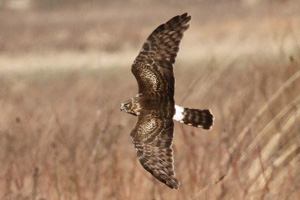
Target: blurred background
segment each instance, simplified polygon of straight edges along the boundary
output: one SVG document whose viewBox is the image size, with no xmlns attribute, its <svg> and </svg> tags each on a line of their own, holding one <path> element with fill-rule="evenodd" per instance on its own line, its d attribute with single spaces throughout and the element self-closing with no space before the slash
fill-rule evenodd
<svg viewBox="0 0 300 200">
<path fill-rule="evenodd" d="M 300 195 L 300 41 L 300 3 L 296 0 L 203 0 L 195 1 L 103 0 L 0 0 L 0 167 L 0 199 L 297 199 Z M 211 132 L 175 123 L 175 138 L 173 144 L 176 174 L 181 183 L 179 191 L 172 190 L 156 180 L 140 165 L 129 137 L 137 118 L 119 111 L 120 103 L 137 94 L 137 83 L 130 70 L 132 63 L 149 34 L 159 25 L 186 11 L 192 16 L 190 27 L 183 38 L 174 68 L 176 83 L 175 100 L 178 105 L 196 108 L 210 108 L 215 116 L 215 123 Z"/>
</svg>

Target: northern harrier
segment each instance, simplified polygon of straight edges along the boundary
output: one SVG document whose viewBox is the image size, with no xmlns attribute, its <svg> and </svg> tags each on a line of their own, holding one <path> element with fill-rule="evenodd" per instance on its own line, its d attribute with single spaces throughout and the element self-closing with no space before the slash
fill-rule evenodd
<svg viewBox="0 0 300 200">
<path fill-rule="evenodd" d="M 126 102 L 121 104 L 121 109 L 133 115 L 138 116 L 137 123 L 131 134 L 131 138 L 136 149 L 138 158 L 143 167 L 156 178 L 174 190 L 179 188 L 179 182 L 175 176 L 173 161 L 173 155 L 172 146 L 174 125 L 173 120 L 189 125 L 206 129 L 211 129 L 213 122 L 213 116 L 208 109 L 204 110 L 192 109 L 182 107 L 175 105 L 174 98 L 174 81 L 173 66 L 183 34 L 188 28 L 191 17 L 186 14 L 174 17 L 164 24 L 157 27 L 149 36 L 143 46 L 139 54 L 134 61 L 131 70 L 137 80 L 139 90 L 137 95 Z"/>
</svg>

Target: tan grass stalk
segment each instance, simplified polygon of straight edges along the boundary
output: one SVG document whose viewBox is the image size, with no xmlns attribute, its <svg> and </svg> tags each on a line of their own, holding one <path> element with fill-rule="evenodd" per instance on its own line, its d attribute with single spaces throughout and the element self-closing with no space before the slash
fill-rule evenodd
<svg viewBox="0 0 300 200">
<path fill-rule="evenodd" d="M 275 137 L 271 139 L 267 145 L 262 149 L 263 160 L 267 160 L 274 151 L 273 151 L 278 144 L 279 141 L 281 136 L 288 132 L 289 128 L 296 122 L 296 118 L 300 116 L 300 110 L 298 110 L 296 114 L 296 117 L 292 115 L 283 127 L 282 132 L 283 133 L 276 133 Z M 257 177 L 254 182 L 255 183 L 252 183 L 252 187 L 254 187 L 253 185 L 261 185 L 262 181 L 264 185 L 260 187 L 260 188 L 264 186 L 267 182 L 267 180 L 270 176 L 270 174 L 272 170 L 272 168 L 281 166 L 287 159 L 292 153 L 296 152 L 297 149 L 300 148 L 297 144 L 292 144 L 286 151 L 282 153 L 282 155 L 275 160 L 272 165 L 269 166 L 268 169 L 265 179 L 266 180 L 262 180 L 263 176 L 263 174 L 259 175 L 260 184 L 257 184 Z M 250 179 L 254 179 L 255 178 L 258 171 L 255 162 L 253 162 L 251 166 L 249 168 L 249 173 Z"/>
<path fill-rule="evenodd" d="M 247 149 L 244 153 L 241 158 L 241 161 L 245 161 L 246 158 L 248 153 L 254 150 L 253 149 L 256 143 L 260 140 L 270 131 L 273 126 L 275 126 L 275 123 L 282 118 L 295 107 L 293 106 L 296 105 L 299 103 L 300 99 L 300 95 L 298 95 L 292 102 L 283 109 L 282 109 L 280 113 L 276 115 L 276 117 L 267 124 L 262 131 L 259 132 L 250 144 Z M 275 134 L 274 138 L 270 139 L 273 140 L 278 137 Z"/>
<path fill-rule="evenodd" d="M 265 186 L 266 182 L 266 177 L 268 180 L 271 176 L 273 172 L 279 173 L 282 171 L 280 170 L 275 170 L 278 169 L 282 166 L 287 162 L 292 162 L 296 157 L 295 155 L 299 154 L 300 146 L 293 144 L 288 150 L 284 152 L 284 154 L 275 160 L 273 164 L 274 164 L 274 166 L 272 165 L 268 167 L 265 171 L 264 175 L 262 174 L 257 178 L 255 180 L 251 185 L 249 191 L 250 193 L 261 189 Z"/>
<path fill-rule="evenodd" d="M 299 71 L 296 73 L 287 80 L 274 94 L 263 107 L 261 107 L 257 113 L 252 118 L 249 123 L 241 132 L 235 141 L 232 146 L 229 150 L 229 156 L 223 160 L 223 163 L 227 162 L 230 158 L 230 155 L 235 151 L 237 147 L 245 137 L 248 132 L 249 132 L 250 128 L 258 119 L 269 107 L 269 105 L 281 95 L 285 90 L 291 86 L 293 82 L 300 78 L 300 71 Z"/>
</svg>

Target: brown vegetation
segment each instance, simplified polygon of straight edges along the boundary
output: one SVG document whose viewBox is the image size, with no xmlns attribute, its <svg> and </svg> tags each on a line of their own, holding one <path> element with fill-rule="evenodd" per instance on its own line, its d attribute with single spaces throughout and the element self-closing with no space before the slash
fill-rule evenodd
<svg viewBox="0 0 300 200">
<path fill-rule="evenodd" d="M 143 4 L 129 4 L 113 3 L 96 7 L 82 6 L 79 11 L 74 8 L 43 10 L 37 9 L 21 11 L 3 10 L 0 17 L 6 16 L 6 20 L 0 21 L 0 164 L 0 199 L 295 199 L 300 196 L 300 95 L 300 84 L 299 11 L 292 3 L 258 6 L 251 8 L 233 4 L 211 5 L 195 3 L 162 4 L 157 2 L 148 10 Z M 137 94 L 137 84 L 130 70 L 130 65 L 147 35 L 158 25 L 171 17 L 188 10 L 192 16 L 191 27 L 186 33 L 175 65 L 176 87 L 175 99 L 177 104 L 189 107 L 210 108 L 215 116 L 215 125 L 210 132 L 176 123 L 174 145 L 176 173 L 181 183 L 179 191 L 170 189 L 152 178 L 139 163 L 129 136 L 137 118 L 120 112 L 119 107 L 121 102 Z M 220 12 L 215 17 L 211 10 Z M 168 12 L 161 12 L 168 8 Z"/>
</svg>

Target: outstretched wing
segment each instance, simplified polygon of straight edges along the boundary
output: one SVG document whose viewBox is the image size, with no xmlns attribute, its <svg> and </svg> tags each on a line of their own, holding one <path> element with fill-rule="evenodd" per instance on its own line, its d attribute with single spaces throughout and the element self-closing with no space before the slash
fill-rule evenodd
<svg viewBox="0 0 300 200">
<path fill-rule="evenodd" d="M 136 78 L 138 83 L 139 89 L 139 93 L 148 94 L 158 93 L 163 94 L 161 93 L 167 94 L 173 98 L 174 94 L 174 84 L 173 65 L 179 49 L 179 45 L 184 33 L 188 28 L 190 24 L 186 24 L 190 21 L 191 17 L 192 16 L 188 16 L 186 12 L 185 14 L 178 16 L 174 17 L 164 24 L 161 25 L 154 30 L 148 38 L 144 44 L 139 54 L 135 60 L 132 66 L 132 72 Z"/>
<path fill-rule="evenodd" d="M 136 149 L 138 158 L 143 167 L 149 172 L 156 178 L 168 186 L 173 189 L 178 189 L 179 185 L 179 181 L 176 179 L 174 170 L 173 161 L 173 156 L 172 145 L 174 124 L 172 119 L 160 119 L 152 117 L 151 114 L 143 114 L 138 117 L 138 121 L 136 126 L 133 130 L 131 134 L 131 138 Z"/>
</svg>

